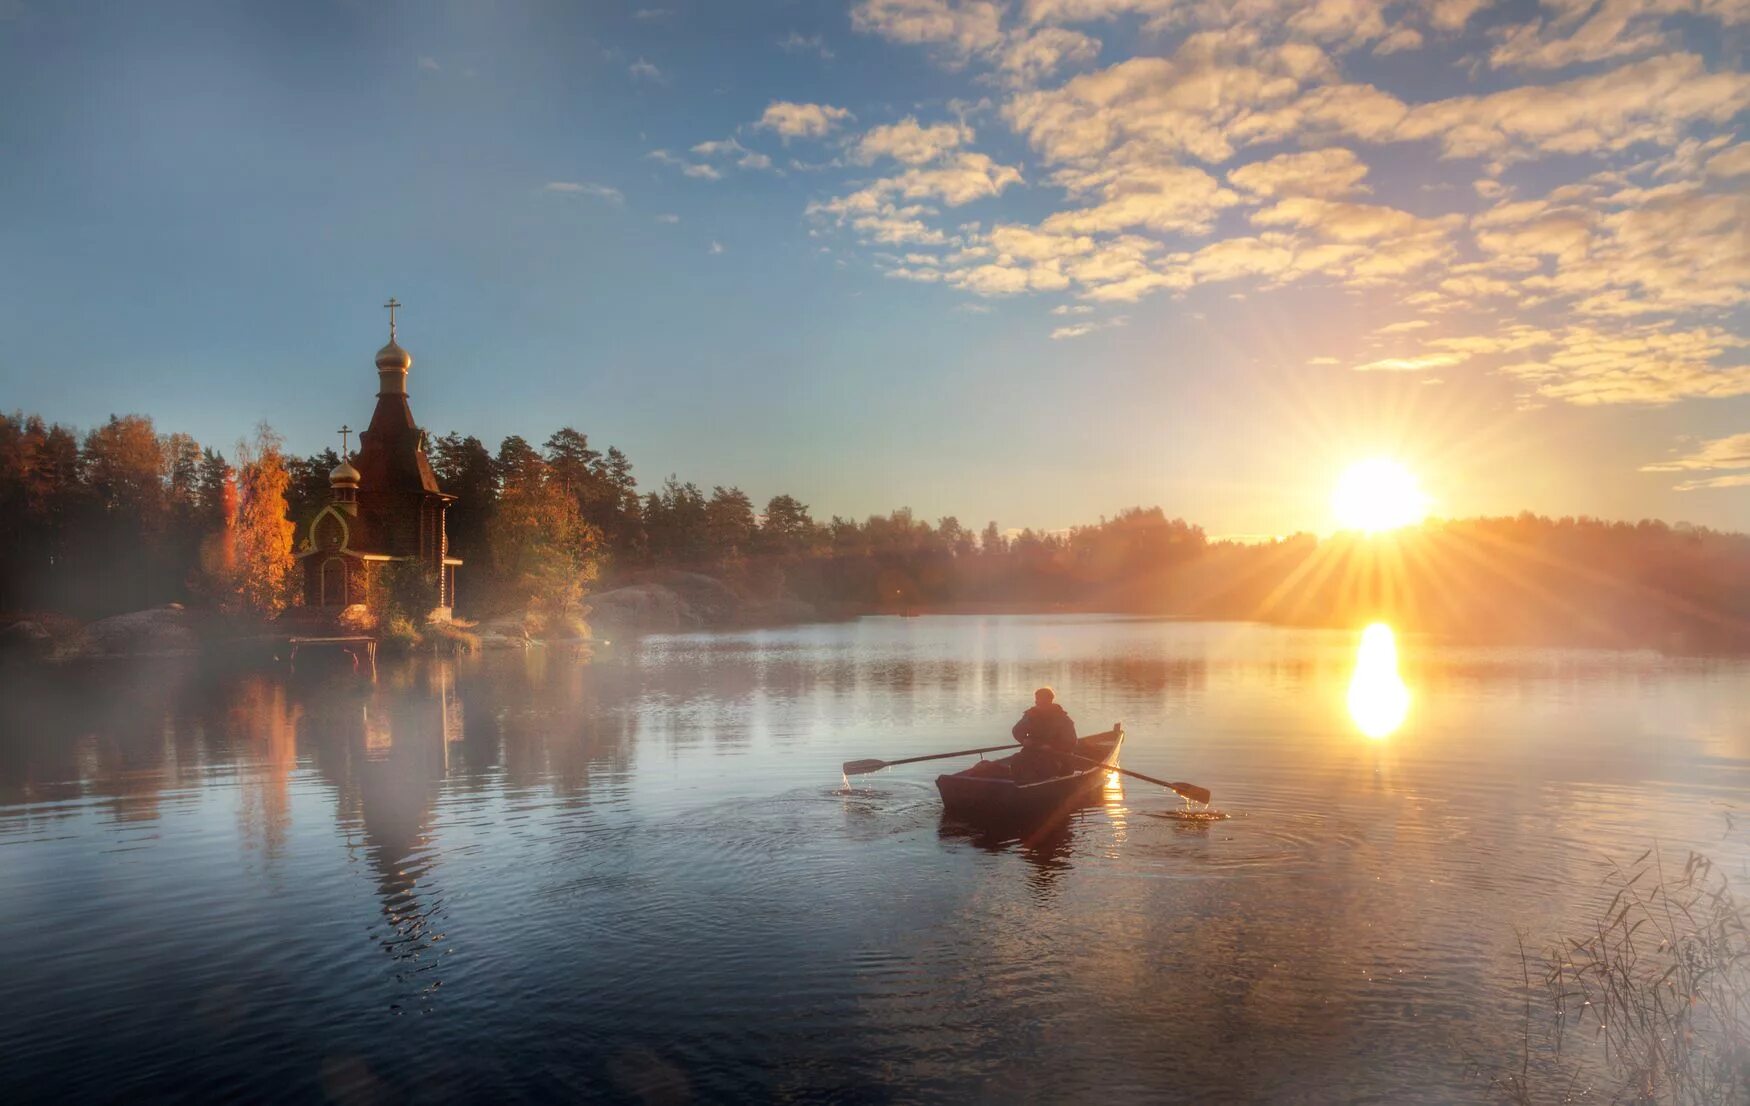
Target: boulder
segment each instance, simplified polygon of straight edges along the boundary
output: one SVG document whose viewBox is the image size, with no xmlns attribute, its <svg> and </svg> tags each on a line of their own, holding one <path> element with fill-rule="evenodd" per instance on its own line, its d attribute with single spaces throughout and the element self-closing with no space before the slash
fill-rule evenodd
<svg viewBox="0 0 1750 1106">
<path fill-rule="evenodd" d="M 57 659 L 85 659 L 115 657 L 147 657 L 188 655 L 198 651 L 199 640 L 188 613 L 181 605 L 173 603 L 151 609 L 113 616 L 88 624 L 66 640 L 56 652 Z"/>
<path fill-rule="evenodd" d="M 0 653 L 36 655 L 47 652 L 52 643 L 52 636 L 40 622 L 20 619 L 0 626 Z"/>
<path fill-rule="evenodd" d="M 482 648 L 526 648 L 530 640 L 523 615 L 509 615 L 482 621 L 473 627 L 473 633 L 480 639 Z"/>
<path fill-rule="evenodd" d="M 697 628 L 706 624 L 700 614 L 678 593 L 664 585 L 647 583 L 632 585 L 589 596 L 590 618 L 592 624 L 618 632 L 669 632 Z"/>
</svg>

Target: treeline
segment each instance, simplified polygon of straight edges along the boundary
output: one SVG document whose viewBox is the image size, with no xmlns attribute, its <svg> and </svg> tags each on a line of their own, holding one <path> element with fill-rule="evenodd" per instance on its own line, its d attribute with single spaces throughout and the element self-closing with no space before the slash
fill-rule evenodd
<svg viewBox="0 0 1750 1106">
<path fill-rule="evenodd" d="M 1437 521 L 1381 537 L 1296 535 L 1262 544 L 1212 541 L 1196 526 L 1149 507 L 1061 532 L 1004 532 L 993 522 L 975 530 L 948 516 L 931 523 L 904 509 L 863 519 L 817 518 L 794 496 L 777 495 L 758 506 L 738 488 L 668 480 L 641 492 L 629 459 L 617 449 L 596 450 L 585 434 L 566 427 L 537 444 L 513 435 L 491 449 L 477 438 L 453 433 L 428 441 L 429 454 L 443 489 L 459 497 L 448 516 L 452 552 L 466 561 L 459 584 L 459 613 L 473 618 L 533 609 L 564 617 L 581 610 L 586 592 L 680 570 L 709 574 L 752 599 L 802 600 L 825 613 L 945 610 L 1097 610 L 1349 627 L 1369 620 L 1476 641 L 1557 641 L 1674 649 L 1750 648 L 1750 536 L 1681 526 L 1533 516 Z M 83 435 L 33 416 L 0 416 L 0 610 L 53 610 L 90 617 L 177 599 L 270 613 L 295 600 L 290 581 L 291 531 L 327 502 L 335 452 L 289 457 L 266 429 L 230 458 L 181 434 L 159 434 L 144 416 L 115 417 Z"/>
</svg>

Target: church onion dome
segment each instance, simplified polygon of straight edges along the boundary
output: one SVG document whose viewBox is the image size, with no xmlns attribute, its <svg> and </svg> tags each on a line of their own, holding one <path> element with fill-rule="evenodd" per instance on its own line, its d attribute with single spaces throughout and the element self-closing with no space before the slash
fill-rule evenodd
<svg viewBox="0 0 1750 1106">
<path fill-rule="evenodd" d="M 410 367 L 412 359 L 410 354 L 397 343 L 392 337 L 388 344 L 381 348 L 376 355 L 375 364 L 380 371 L 407 371 Z"/>
<path fill-rule="evenodd" d="M 329 475 L 331 486 L 351 486 L 355 487 L 360 483 L 361 475 L 359 471 L 343 458 L 339 465 L 332 469 Z"/>
</svg>

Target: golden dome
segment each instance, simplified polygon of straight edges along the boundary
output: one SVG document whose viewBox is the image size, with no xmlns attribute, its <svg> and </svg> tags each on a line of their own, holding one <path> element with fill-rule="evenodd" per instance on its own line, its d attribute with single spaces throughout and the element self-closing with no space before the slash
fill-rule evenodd
<svg viewBox="0 0 1750 1106">
<path fill-rule="evenodd" d="M 399 345 L 392 337 L 389 343 L 380 349 L 376 355 L 375 364 L 380 371 L 396 370 L 404 372 L 409 369 L 412 361 L 411 355 Z"/>
<path fill-rule="evenodd" d="M 358 485 L 361 479 L 361 473 L 350 464 L 348 460 L 342 459 L 339 465 L 332 469 L 329 475 L 331 485 Z"/>
</svg>

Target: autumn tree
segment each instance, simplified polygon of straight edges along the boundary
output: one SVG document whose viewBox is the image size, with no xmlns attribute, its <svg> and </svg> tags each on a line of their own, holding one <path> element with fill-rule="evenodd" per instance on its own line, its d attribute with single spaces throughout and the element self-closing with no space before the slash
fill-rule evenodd
<svg viewBox="0 0 1750 1106">
<path fill-rule="evenodd" d="M 502 486 L 489 533 L 492 567 L 506 590 L 537 626 L 551 632 L 577 628 L 581 617 L 583 596 L 596 576 L 601 543 L 600 533 L 587 523 L 564 484 L 538 463 L 516 465 Z"/>
<path fill-rule="evenodd" d="M 243 609 L 263 617 L 272 617 L 284 609 L 292 598 L 293 540 L 294 524 L 288 519 L 286 493 L 290 481 L 281 438 L 265 424 L 259 425 L 253 442 L 238 442 L 238 510 L 231 541 L 235 550 L 232 595 Z"/>
</svg>

